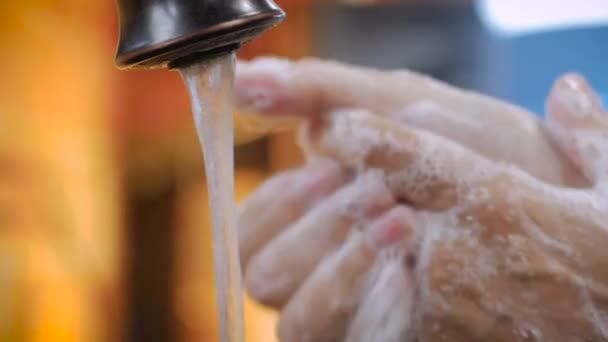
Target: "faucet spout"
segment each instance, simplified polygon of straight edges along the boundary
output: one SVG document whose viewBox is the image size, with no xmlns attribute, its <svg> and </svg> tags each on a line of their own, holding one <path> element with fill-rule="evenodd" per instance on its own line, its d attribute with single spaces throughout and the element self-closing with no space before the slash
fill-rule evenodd
<svg viewBox="0 0 608 342">
<path fill-rule="evenodd" d="M 237 49 L 244 43 L 255 38 L 267 29 L 281 22 L 286 14 L 271 0 L 118 0 L 120 20 L 120 37 L 116 57 L 116 64 L 120 69 L 139 68 L 173 68 L 211 58 Z"/>
</svg>

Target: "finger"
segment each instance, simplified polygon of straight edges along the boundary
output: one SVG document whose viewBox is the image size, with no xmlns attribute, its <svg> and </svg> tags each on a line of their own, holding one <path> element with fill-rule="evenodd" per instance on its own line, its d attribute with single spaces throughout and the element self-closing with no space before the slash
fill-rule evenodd
<svg viewBox="0 0 608 342">
<path fill-rule="evenodd" d="M 254 256 L 245 274 L 245 280 L 250 296 L 267 306 L 281 307 L 315 268 L 325 255 L 339 247 L 344 241 L 355 223 L 362 223 L 378 216 L 394 204 L 393 199 L 381 180 L 369 173 L 360 177 L 354 182 L 338 191 L 296 222 L 273 240 L 262 250 Z"/>
<path fill-rule="evenodd" d="M 363 342 L 374 341 L 393 342 L 408 341 L 412 319 L 412 312 L 414 304 L 415 282 L 412 274 L 404 267 L 402 258 L 392 258 L 381 264 L 380 273 L 371 290 L 359 306 L 357 313 L 349 326 L 347 335 L 344 341 L 349 342 Z"/>
<path fill-rule="evenodd" d="M 580 169 L 590 180 L 597 183 L 608 181 L 608 114 L 602 108 L 599 97 L 594 92 L 582 76 L 575 74 L 568 74 L 556 82 L 549 96 L 547 103 L 548 116 L 547 123 L 548 128 L 557 143 L 563 151 Z"/>
<path fill-rule="evenodd" d="M 468 113 L 474 117 L 510 117 L 520 121 L 519 125 L 526 127 L 537 125 L 533 115 L 524 109 L 486 96 L 458 89 L 423 75 L 408 71 L 389 72 L 326 61 L 307 59 L 295 62 L 269 58 L 263 58 L 248 62 L 238 62 L 235 85 L 237 103 L 240 107 L 249 111 L 271 114 L 293 114 L 303 116 L 317 116 L 336 109 L 347 108 L 364 108 L 378 114 L 398 111 L 419 100 L 426 100 L 434 102 L 457 113 Z"/>
<path fill-rule="evenodd" d="M 255 191 L 238 209 L 236 221 L 236 225 L 239 236 L 239 243 L 241 264 L 245 270 L 251 257 L 283 229 L 295 221 L 307 211 L 333 192 L 346 181 L 347 177 L 343 169 L 334 162 L 329 160 L 320 160 L 304 168 L 286 172 L 268 181 Z"/>
<path fill-rule="evenodd" d="M 571 163 L 564 162 L 563 158 L 546 137 L 539 125 L 529 125 L 526 120 L 522 121 L 516 116 L 507 116 L 496 117 L 485 115 L 472 115 L 468 113 L 456 113 L 450 109 L 428 100 L 421 100 L 411 104 L 399 112 L 388 114 L 389 118 L 415 128 L 425 130 L 454 141 L 491 160 L 508 162 L 518 166 L 533 176 L 549 183 L 577 187 L 587 183 Z M 533 146 L 533 148 L 521 148 L 521 146 Z"/>
<path fill-rule="evenodd" d="M 366 288 L 370 270 L 375 262 L 377 253 L 387 246 L 394 245 L 413 236 L 413 225 L 412 212 L 404 207 L 398 207 L 385 214 L 372 224 L 369 230 L 363 232 L 355 231 L 338 251 L 327 258 L 306 281 L 290 301 L 281 314 L 278 330 L 280 341 L 339 341 L 343 339 L 349 321 L 355 311 Z"/>
<path fill-rule="evenodd" d="M 310 149 L 322 155 L 337 159 L 346 166 L 357 170 L 372 169 L 382 169 L 388 187 L 396 197 L 411 204 L 429 209 L 443 209 L 453 206 L 463 194 L 473 186 L 490 180 L 507 169 L 502 165 L 490 161 L 457 144 L 438 136 L 396 125 L 392 121 L 380 118 L 363 111 L 337 113 L 327 116 L 322 122 L 311 124 L 304 134 L 304 138 Z"/>
<path fill-rule="evenodd" d="M 534 115 L 519 107 L 482 95 L 456 88 L 422 75 L 407 71 L 387 72 L 325 61 L 307 59 L 297 62 L 265 58 L 249 62 L 241 62 L 237 67 L 236 98 L 243 110 L 276 115 L 260 117 L 260 121 L 271 120 L 268 125 L 286 125 L 277 118 L 288 119 L 284 114 L 293 114 L 310 118 L 316 118 L 336 109 L 351 108 L 361 108 L 382 116 L 401 117 L 402 121 L 456 141 L 488 157 L 514 163 L 533 175 L 550 183 L 578 187 L 588 185 L 580 173 L 568 163 L 564 163 L 560 155 L 549 142 Z M 514 146 L 534 146 L 534 148 L 514 150 Z"/>
</svg>

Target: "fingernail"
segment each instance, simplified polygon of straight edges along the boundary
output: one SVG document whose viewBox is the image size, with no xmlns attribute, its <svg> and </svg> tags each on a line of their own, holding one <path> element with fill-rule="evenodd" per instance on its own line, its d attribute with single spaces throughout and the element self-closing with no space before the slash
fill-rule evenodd
<svg viewBox="0 0 608 342">
<path fill-rule="evenodd" d="M 575 74 L 571 74 L 566 76 L 557 82 L 555 91 L 556 99 L 562 107 L 572 119 L 582 119 L 595 115 L 601 111 L 601 107 L 599 98 L 593 91 L 589 85 L 582 76 Z"/>
<path fill-rule="evenodd" d="M 372 246 L 378 249 L 392 245 L 399 241 L 403 241 L 409 238 L 413 235 L 413 227 L 414 223 L 412 211 L 404 207 L 396 207 L 383 215 L 371 225 L 367 233 Z"/>
<path fill-rule="evenodd" d="M 263 58 L 247 63 L 240 63 L 237 68 L 237 76 L 235 82 L 235 91 L 237 104 L 242 108 L 257 111 L 263 111 L 272 108 L 286 87 L 292 72 L 292 63 L 286 60 L 270 58 Z"/>
</svg>

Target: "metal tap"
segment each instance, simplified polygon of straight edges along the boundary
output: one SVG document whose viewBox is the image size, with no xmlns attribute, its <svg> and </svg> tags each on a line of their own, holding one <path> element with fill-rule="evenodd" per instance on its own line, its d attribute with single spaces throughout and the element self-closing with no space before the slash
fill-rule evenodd
<svg viewBox="0 0 608 342">
<path fill-rule="evenodd" d="M 118 0 L 120 19 L 120 36 L 115 63 L 120 69 L 137 68 L 174 68 L 208 59 L 237 50 L 244 43 L 256 37 L 266 30 L 282 21 L 286 14 L 271 0 Z"/>
</svg>

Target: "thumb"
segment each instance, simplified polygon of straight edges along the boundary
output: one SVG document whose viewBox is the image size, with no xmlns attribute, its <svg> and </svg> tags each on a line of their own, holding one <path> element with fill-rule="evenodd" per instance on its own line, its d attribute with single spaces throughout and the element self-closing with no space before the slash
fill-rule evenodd
<svg viewBox="0 0 608 342">
<path fill-rule="evenodd" d="M 494 178 L 503 168 L 458 144 L 427 132 L 411 129 L 365 111 L 344 111 L 332 113 L 316 121 L 311 121 L 303 133 L 302 140 L 309 152 L 332 157 L 349 167 L 358 171 L 369 169 L 376 169 L 383 174 L 385 181 L 396 197 L 413 205 L 429 209 L 445 209 L 456 204 L 460 196 L 475 186 Z"/>
<path fill-rule="evenodd" d="M 602 108 L 600 100 L 582 76 L 575 74 L 567 74 L 556 81 L 547 101 L 547 127 L 552 136 L 565 155 L 595 184 L 608 182 L 608 114 Z"/>
</svg>

